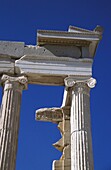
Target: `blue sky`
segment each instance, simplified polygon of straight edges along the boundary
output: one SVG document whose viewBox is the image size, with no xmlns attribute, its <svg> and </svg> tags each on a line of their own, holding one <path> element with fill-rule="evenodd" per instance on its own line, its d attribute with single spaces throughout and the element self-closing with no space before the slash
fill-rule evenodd
<svg viewBox="0 0 111 170">
<path fill-rule="evenodd" d="M 111 101 L 111 55 L 110 51 L 111 47 L 111 0 L 77 0 L 67 0 L 69 1 L 61 0 L 52 1 L 50 0 L 45 0 L 41 1 L 35 0 L 0 0 L 0 40 L 17 41 L 22 41 L 26 44 L 36 45 L 36 37 L 37 29 L 62 30 L 66 31 L 69 25 L 73 25 L 79 27 L 93 30 L 96 26 L 96 25 L 100 25 L 104 27 L 104 31 L 103 38 L 98 47 L 96 55 L 94 59 L 93 70 L 93 77 L 97 79 L 97 84 L 95 88 L 91 90 L 91 114 L 93 146 L 94 160 L 95 170 L 111 170 Z M 39 108 L 44 107 L 61 106 L 62 100 L 63 91 L 63 87 L 46 86 L 34 85 L 29 85 L 27 90 L 23 92 L 22 102 L 21 107 L 21 116 L 19 136 L 16 170 L 52 170 L 52 161 L 60 158 L 61 153 L 55 149 L 52 145 L 54 143 L 60 138 L 60 134 L 56 124 L 35 121 L 35 110 Z"/>
</svg>

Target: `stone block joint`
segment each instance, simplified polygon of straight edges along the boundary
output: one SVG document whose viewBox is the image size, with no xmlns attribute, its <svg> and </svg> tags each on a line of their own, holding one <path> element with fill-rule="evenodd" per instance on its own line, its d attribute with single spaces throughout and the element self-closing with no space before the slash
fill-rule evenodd
<svg viewBox="0 0 111 170">
<path fill-rule="evenodd" d="M 26 45 L 22 42 L 12 42 L 0 41 L 0 75 L 3 75 L 1 79 L 1 84 L 3 88 L 3 95 L 1 107 L 0 124 L 0 169 L 5 170 L 14 170 L 15 168 L 17 145 L 18 137 L 19 121 L 20 103 L 23 89 L 27 89 L 27 83 L 34 84 L 57 85 L 65 85 L 63 101 L 61 108 L 51 108 L 39 109 L 36 113 L 36 119 L 43 121 L 48 121 L 59 124 L 57 125 L 61 133 L 62 138 L 57 142 L 53 145 L 59 150 L 63 153 L 61 159 L 53 162 L 53 170 L 94 170 L 93 163 L 92 144 L 90 122 L 90 104 L 89 100 L 90 94 L 90 88 L 94 87 L 96 83 L 96 80 L 92 78 L 92 68 L 93 60 L 96 50 L 97 46 L 101 40 L 103 31 L 101 27 L 97 26 L 93 31 L 80 28 L 73 26 L 69 26 L 68 31 L 60 31 L 38 30 L 37 35 L 37 45 L 34 46 L 30 45 Z"/>
</svg>

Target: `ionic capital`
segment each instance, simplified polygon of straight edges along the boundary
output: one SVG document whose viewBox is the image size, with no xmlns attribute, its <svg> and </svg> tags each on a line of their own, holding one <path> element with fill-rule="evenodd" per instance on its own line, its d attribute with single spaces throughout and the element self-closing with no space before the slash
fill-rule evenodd
<svg viewBox="0 0 111 170">
<path fill-rule="evenodd" d="M 7 84 L 17 82 L 22 86 L 23 86 L 23 89 L 27 89 L 27 81 L 28 83 L 27 77 L 23 76 L 15 77 L 9 76 L 4 74 L 1 78 L 1 84 Z"/>
<path fill-rule="evenodd" d="M 72 76 L 68 76 L 70 77 L 66 77 L 64 80 L 66 88 L 67 87 L 72 87 L 76 84 L 80 83 L 87 84 L 88 87 L 90 88 L 94 88 L 96 83 L 96 79 L 92 78 L 92 77 L 88 79 L 76 79 L 76 78 Z"/>
</svg>

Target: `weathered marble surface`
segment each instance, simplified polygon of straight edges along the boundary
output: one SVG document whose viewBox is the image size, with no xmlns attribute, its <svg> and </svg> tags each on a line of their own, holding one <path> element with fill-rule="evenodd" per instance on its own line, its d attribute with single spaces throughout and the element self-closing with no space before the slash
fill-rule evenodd
<svg viewBox="0 0 111 170">
<path fill-rule="evenodd" d="M 15 67 L 16 65 L 15 72 L 21 74 L 25 74 L 29 77 L 29 81 L 30 83 L 47 84 L 51 84 L 49 83 L 56 85 L 64 85 L 64 78 L 68 76 L 66 75 L 84 76 L 91 76 L 92 74 L 92 59 L 79 59 L 77 60 L 72 58 L 66 57 L 68 58 L 62 57 L 55 57 L 43 56 L 45 57 L 39 56 L 25 56 L 20 59 L 15 61 Z M 56 78 L 56 82 L 54 79 L 51 78 L 54 77 Z"/>
<path fill-rule="evenodd" d="M 57 123 L 62 136 L 62 138 L 57 142 L 54 145 L 57 149 L 63 152 L 62 156 L 59 161 L 54 161 L 53 166 L 53 170 L 93 170 L 93 161 L 91 147 L 91 140 L 89 106 L 89 87 L 94 87 L 95 80 L 92 81 L 91 77 L 92 75 L 92 66 L 93 60 L 97 46 L 102 37 L 102 29 L 99 25 L 92 31 L 70 26 L 68 32 L 64 31 L 57 31 L 39 30 L 37 33 L 37 45 L 26 45 L 22 42 L 12 42 L 0 41 L 0 75 L 7 74 L 7 75 L 3 76 L 0 82 L 4 90 L 1 108 L 0 125 L 0 156 L 0 170 L 14 170 L 15 164 L 18 137 L 19 119 L 19 115 L 21 94 L 25 84 L 27 84 L 28 79 L 28 83 L 56 85 L 64 85 L 64 78 L 65 80 L 65 86 L 64 99 L 61 108 L 55 108 L 39 110 L 37 112 L 37 119 L 45 121 L 49 121 Z M 24 75 L 28 78 L 21 79 L 21 75 Z"/>
<path fill-rule="evenodd" d="M 101 27 L 97 27 L 92 31 L 70 26 L 68 31 L 56 31 L 42 30 L 38 30 L 37 35 L 37 45 L 26 45 L 22 42 L 16 42 L 0 41 L 0 74 L 6 73 L 11 74 L 26 74 L 29 80 L 29 83 L 41 84 L 64 85 L 64 78 L 69 75 L 82 76 L 92 76 L 92 68 L 93 58 L 98 44 L 101 39 L 102 35 L 102 31 Z"/>
<path fill-rule="evenodd" d="M 96 80 L 92 78 L 89 79 L 77 80 L 70 76 L 65 79 L 65 83 L 66 87 L 72 87 L 72 91 L 71 98 L 72 98 L 71 107 L 70 118 L 71 132 L 71 170 L 94 170 L 93 158 L 92 147 L 91 129 L 90 118 L 90 88 L 92 88 L 95 86 Z"/>
<path fill-rule="evenodd" d="M 14 58 L 21 58 L 19 57 L 23 56 L 24 52 L 24 46 L 25 46 L 24 42 L 20 42 L 6 41 L 0 41 L 0 57 L 2 53 L 2 55 L 12 56 L 10 57 Z"/>
<path fill-rule="evenodd" d="M 60 140 L 53 144 L 53 146 L 57 149 L 62 152 L 62 156 L 61 156 L 60 160 L 54 161 L 52 167 L 53 170 L 71 170 L 71 139 L 70 122 L 70 107 L 71 103 L 70 96 L 70 89 L 68 90 L 65 89 L 64 94 L 63 104 L 62 104 L 61 108 L 46 108 L 40 109 L 36 111 L 36 120 L 41 121 L 49 121 L 53 123 L 57 123 L 58 124 L 58 128 L 60 131 L 62 136 Z"/>
<path fill-rule="evenodd" d="M 96 80 L 92 78 L 87 79 L 84 77 L 79 78 L 72 77 L 74 76 L 70 76 L 64 79 L 66 87 L 64 91 L 63 103 L 61 107 L 62 108 L 48 108 L 40 109 L 36 111 L 36 119 L 40 121 L 50 121 L 54 123 L 58 123 L 58 127 L 61 133 L 62 137 L 60 140 L 53 144 L 54 147 L 63 153 L 62 156 L 59 160 L 53 162 L 53 167 L 52 165 L 53 170 L 94 170 L 93 160 L 92 145 L 91 133 L 90 116 L 90 88 L 92 88 L 95 86 Z"/>
<path fill-rule="evenodd" d="M 27 78 L 23 76 L 17 77 L 11 77 L 7 75 L 3 75 L 1 81 L 2 84 L 4 89 L 3 94 L 2 102 L 1 106 L 0 121 L 0 170 L 15 170 L 16 159 L 17 147 L 18 140 L 19 122 L 20 118 L 19 114 L 20 110 L 20 106 L 22 91 L 24 89 L 27 87 Z"/>
<path fill-rule="evenodd" d="M 6 73 L 10 74 L 14 74 L 15 63 L 13 59 L 12 60 L 10 56 L 8 56 L 0 55 L 0 74 Z"/>
</svg>

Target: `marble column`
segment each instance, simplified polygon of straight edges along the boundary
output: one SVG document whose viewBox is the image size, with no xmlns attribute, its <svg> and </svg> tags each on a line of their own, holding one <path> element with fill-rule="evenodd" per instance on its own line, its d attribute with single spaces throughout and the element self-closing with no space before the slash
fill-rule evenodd
<svg viewBox="0 0 111 170">
<path fill-rule="evenodd" d="M 0 120 L 0 169 L 3 170 L 13 170 L 15 169 L 16 159 L 17 148 L 18 138 L 19 123 L 20 115 L 19 116 L 20 110 L 20 106 L 22 91 L 24 89 L 26 89 L 27 85 L 27 78 L 24 76 L 16 77 L 12 77 L 7 75 L 3 75 L 1 79 L 1 82 L 3 86 L 3 95 L 1 107 Z"/>
<path fill-rule="evenodd" d="M 92 145 L 91 131 L 90 118 L 90 88 L 92 88 L 95 86 L 96 80 L 92 78 L 80 80 L 77 80 L 73 77 L 68 77 L 65 79 L 65 83 L 66 87 L 71 87 L 72 89 L 72 96 L 71 113 L 70 117 L 71 133 L 71 170 L 94 170 L 93 160 Z"/>
</svg>

